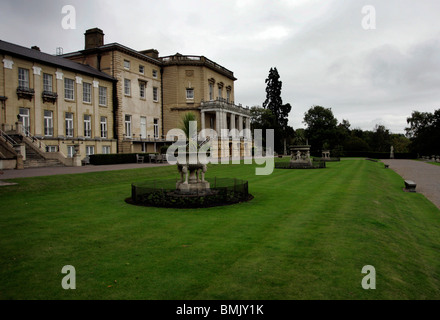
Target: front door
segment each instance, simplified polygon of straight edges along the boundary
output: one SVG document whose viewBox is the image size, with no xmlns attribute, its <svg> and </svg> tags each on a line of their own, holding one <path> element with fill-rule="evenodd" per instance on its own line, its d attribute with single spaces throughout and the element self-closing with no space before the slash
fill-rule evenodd
<svg viewBox="0 0 440 320">
<path fill-rule="evenodd" d="M 141 117 L 140 120 L 140 130 L 141 138 L 146 138 L 147 136 L 146 121 L 146 117 Z"/>
<path fill-rule="evenodd" d="M 27 136 L 30 134 L 30 124 L 29 109 L 25 108 L 19 108 L 20 121 L 21 121 L 23 129 L 23 133 L 26 137 Z"/>
</svg>

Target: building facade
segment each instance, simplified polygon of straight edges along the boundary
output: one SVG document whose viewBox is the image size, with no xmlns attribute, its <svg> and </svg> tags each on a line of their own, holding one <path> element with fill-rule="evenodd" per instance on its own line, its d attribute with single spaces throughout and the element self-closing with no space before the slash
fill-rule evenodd
<svg viewBox="0 0 440 320">
<path fill-rule="evenodd" d="M 180 120 L 185 113 L 190 112 L 194 113 L 198 119 L 200 124 L 199 130 L 211 129 L 218 135 L 216 140 L 207 132 L 214 150 L 218 151 L 212 155 L 219 157 L 239 157 L 250 156 L 251 145 L 250 124 L 250 110 L 234 103 L 234 84 L 235 78 L 233 72 L 227 69 L 203 56 L 187 56 L 178 54 L 160 58 L 163 65 L 163 74 L 164 112 L 164 127 L 166 131 L 178 127 Z"/>
<path fill-rule="evenodd" d="M 113 134 L 114 117 L 113 112 L 113 88 L 116 81 L 112 77 L 91 67 L 73 62 L 66 59 L 41 52 L 37 47 L 27 48 L 0 40 L 0 60 L 2 64 L 2 69 L 0 73 L 0 95 L 1 99 L 0 122 L 3 137 L 8 136 L 15 137 L 17 144 L 23 144 L 22 156 L 26 162 L 26 154 L 37 153 L 45 159 L 58 159 L 63 165 L 74 165 L 73 161 L 74 155 L 77 161 L 82 160 L 88 155 L 98 153 L 117 153 L 117 144 Z"/>
<path fill-rule="evenodd" d="M 109 75 L 117 80 L 115 90 L 114 102 L 115 116 L 115 133 L 118 143 L 118 152 L 123 153 L 154 152 L 159 152 L 159 146 L 164 143 L 164 138 L 162 126 L 162 116 L 161 63 L 157 58 L 157 50 L 136 51 L 117 43 L 104 44 L 104 34 L 102 30 L 96 28 L 85 31 L 85 50 L 64 54 L 63 57 L 73 61 L 91 66 Z"/>
</svg>

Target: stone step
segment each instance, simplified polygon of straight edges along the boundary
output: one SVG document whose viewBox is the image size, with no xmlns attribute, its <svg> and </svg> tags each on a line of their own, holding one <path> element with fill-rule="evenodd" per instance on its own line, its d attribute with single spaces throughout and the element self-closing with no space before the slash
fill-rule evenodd
<svg viewBox="0 0 440 320">
<path fill-rule="evenodd" d="M 52 160 L 38 159 L 28 159 L 23 162 L 25 168 L 45 167 L 51 167 L 58 166 L 56 167 L 63 166 L 64 166 L 60 161 L 51 159 Z"/>
</svg>

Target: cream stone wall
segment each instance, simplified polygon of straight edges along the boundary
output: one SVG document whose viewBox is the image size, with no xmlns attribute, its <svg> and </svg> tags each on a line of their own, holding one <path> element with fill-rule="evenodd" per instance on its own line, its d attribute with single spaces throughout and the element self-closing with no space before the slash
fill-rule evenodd
<svg viewBox="0 0 440 320">
<path fill-rule="evenodd" d="M 209 101 L 209 85 L 210 81 L 214 80 L 214 90 L 213 92 L 214 100 L 218 98 L 218 83 L 223 82 L 222 98 L 226 99 L 226 88 L 230 86 L 230 102 L 234 101 L 234 80 L 231 79 L 205 66 L 181 65 L 172 65 L 168 66 L 164 66 L 163 82 L 164 98 L 164 128 L 165 134 L 170 130 L 174 128 L 179 128 L 182 116 L 187 112 L 192 112 L 200 119 L 200 113 L 199 108 L 202 100 Z M 187 99 L 185 91 L 189 88 L 194 89 L 194 99 Z"/>
<path fill-rule="evenodd" d="M 63 154 L 67 156 L 67 145 L 80 144 L 80 153 L 85 156 L 86 152 L 86 146 L 95 146 L 94 153 L 102 153 L 102 146 L 109 146 L 111 154 L 117 152 L 116 143 L 113 133 L 113 84 L 110 80 L 99 79 L 89 75 L 75 72 L 15 57 L 1 55 L 0 60 L 7 59 L 13 61 L 12 69 L 7 68 L 3 63 L 0 81 L 0 95 L 7 97 L 1 119 L 1 123 L 5 129 L 15 128 L 20 107 L 29 109 L 30 127 L 30 133 L 48 146 L 57 146 Z M 29 88 L 34 89 L 35 93 L 31 100 L 19 98 L 16 92 L 18 85 L 18 68 L 24 68 L 29 70 Z M 43 87 L 43 74 L 52 75 L 52 91 L 59 94 L 55 102 L 44 102 L 42 97 Z M 52 111 L 53 131 L 53 136 L 44 136 L 44 110 Z M 64 88 L 64 78 L 72 79 L 74 83 L 74 100 L 65 99 Z M 73 113 L 74 132 L 73 137 L 66 137 L 66 129 L 65 116 L 66 112 Z M 84 115 L 91 115 L 91 138 L 84 138 Z M 83 81 L 91 84 L 91 103 L 83 101 Z M 107 88 L 107 106 L 99 106 L 99 86 Z M 101 116 L 107 117 L 107 138 L 101 138 L 100 124 Z"/>
</svg>

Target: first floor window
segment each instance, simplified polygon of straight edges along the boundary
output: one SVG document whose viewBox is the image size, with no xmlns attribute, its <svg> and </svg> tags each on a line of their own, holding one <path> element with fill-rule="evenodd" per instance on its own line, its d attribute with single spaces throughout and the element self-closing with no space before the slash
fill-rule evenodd
<svg viewBox="0 0 440 320">
<path fill-rule="evenodd" d="M 94 154 L 94 146 L 86 146 L 86 156 L 89 156 Z"/>
<path fill-rule="evenodd" d="M 73 157 L 75 153 L 75 149 L 74 146 L 67 146 L 67 156 L 68 158 L 72 158 Z"/>
<path fill-rule="evenodd" d="M 91 137 L 91 116 L 89 115 L 84 115 L 84 137 L 89 138 Z"/>
<path fill-rule="evenodd" d="M 65 116 L 66 135 L 66 137 L 73 137 L 74 133 L 73 120 L 73 113 L 66 113 Z"/>
<path fill-rule="evenodd" d="M 43 91 L 49 92 L 53 92 L 53 76 L 50 74 L 43 73 Z"/>
<path fill-rule="evenodd" d="M 18 74 L 19 88 L 24 89 L 29 89 L 29 70 L 27 69 L 22 68 L 18 68 Z"/>
<path fill-rule="evenodd" d="M 126 137 L 131 137 L 131 115 L 125 115 L 125 133 Z"/>
<path fill-rule="evenodd" d="M 65 78 L 64 81 L 64 89 L 65 99 L 70 100 L 74 100 L 74 80 L 72 79 Z"/>
<path fill-rule="evenodd" d="M 156 102 L 158 101 L 158 89 L 157 87 L 153 87 L 153 101 Z"/>
<path fill-rule="evenodd" d="M 209 100 L 214 100 L 214 86 L 211 82 L 209 85 Z"/>
<path fill-rule="evenodd" d="M 131 81 L 128 79 L 124 79 L 124 93 L 126 96 L 130 96 L 131 94 Z"/>
<path fill-rule="evenodd" d="M 194 89 L 192 89 L 188 88 L 187 90 L 186 88 L 186 99 L 190 99 L 190 100 L 194 99 Z"/>
<path fill-rule="evenodd" d="M 159 138 L 159 123 L 158 125 L 159 120 L 158 119 L 154 119 L 154 136 L 156 139 Z"/>
<path fill-rule="evenodd" d="M 48 110 L 44 110 L 44 135 L 47 136 L 53 136 L 53 112 Z"/>
<path fill-rule="evenodd" d="M 102 154 L 110 154 L 110 150 L 111 150 L 110 146 L 103 146 L 102 149 Z"/>
<path fill-rule="evenodd" d="M 227 102 L 230 102 L 230 97 L 231 91 L 229 90 L 227 90 Z"/>
<path fill-rule="evenodd" d="M 89 83 L 83 82 L 83 102 L 87 103 L 91 103 L 91 84 Z"/>
<path fill-rule="evenodd" d="M 101 136 L 101 138 L 107 138 L 107 118 L 102 116 L 100 120 Z"/>
<path fill-rule="evenodd" d="M 141 81 L 139 83 L 140 94 L 140 98 L 145 98 L 145 89 L 146 85 L 145 82 Z"/>
<path fill-rule="evenodd" d="M 99 105 L 102 106 L 107 106 L 107 88 L 105 87 L 99 86 Z"/>
</svg>

